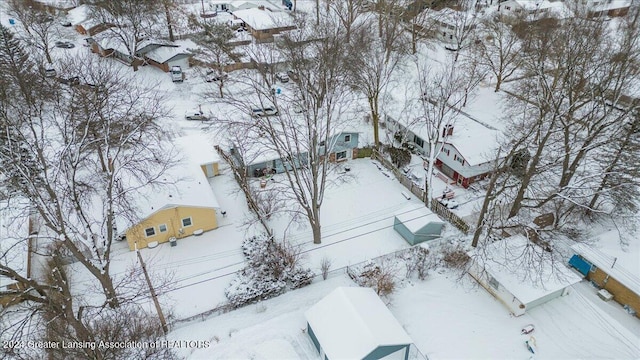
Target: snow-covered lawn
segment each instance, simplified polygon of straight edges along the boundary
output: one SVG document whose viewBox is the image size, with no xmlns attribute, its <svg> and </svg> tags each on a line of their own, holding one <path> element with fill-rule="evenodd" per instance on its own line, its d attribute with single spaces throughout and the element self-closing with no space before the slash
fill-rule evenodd
<svg viewBox="0 0 640 360">
<path fill-rule="evenodd" d="M 505 307 L 467 277 L 458 282 L 456 275 L 444 269 L 423 281 L 409 283 L 392 295 L 388 306 L 411 337 L 420 351 L 431 359 L 527 359 L 531 357 L 523 342 L 529 338 L 520 334 L 521 327 L 531 323 L 535 325 L 534 334 L 538 347 L 537 359 L 637 359 L 640 355 L 640 337 L 618 323 L 591 302 L 600 300 L 588 297 L 577 291 L 533 309 L 521 317 L 511 317 Z M 210 340 L 210 347 L 205 349 L 177 349 L 180 354 L 191 359 L 320 359 L 304 329 L 306 325 L 304 312 L 323 297 L 339 286 L 354 286 L 346 276 L 337 276 L 324 281 L 319 281 L 305 288 L 201 322 L 177 329 L 168 335 L 171 340 Z"/>
</svg>

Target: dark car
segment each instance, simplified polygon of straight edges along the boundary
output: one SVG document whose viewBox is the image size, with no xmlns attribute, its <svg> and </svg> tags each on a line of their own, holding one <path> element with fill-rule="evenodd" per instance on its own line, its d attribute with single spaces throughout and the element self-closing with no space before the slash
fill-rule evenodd
<svg viewBox="0 0 640 360">
<path fill-rule="evenodd" d="M 80 78 L 77 76 L 74 76 L 70 77 L 59 77 L 58 80 L 60 83 L 69 85 L 74 86 L 79 85 L 80 83 Z"/>
<path fill-rule="evenodd" d="M 61 48 L 70 49 L 75 47 L 75 44 L 71 43 L 73 42 L 65 41 L 56 41 L 55 44 L 56 47 Z"/>
</svg>

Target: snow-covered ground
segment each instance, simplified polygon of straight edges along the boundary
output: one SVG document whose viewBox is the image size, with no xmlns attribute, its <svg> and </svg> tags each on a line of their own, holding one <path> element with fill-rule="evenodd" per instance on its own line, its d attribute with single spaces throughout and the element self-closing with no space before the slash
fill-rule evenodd
<svg viewBox="0 0 640 360">
<path fill-rule="evenodd" d="M 441 269 L 424 281 L 407 283 L 388 300 L 388 307 L 409 334 L 419 350 L 430 359 L 524 359 L 531 357 L 523 342 L 529 338 L 520 334 L 521 327 L 531 323 L 535 325 L 534 335 L 538 346 L 537 359 L 637 359 L 640 355 L 640 339 L 637 332 L 618 326 L 614 319 L 596 306 L 581 292 L 574 290 L 571 294 L 535 308 L 521 317 L 511 317 L 504 306 L 468 278 L 458 281 L 456 275 Z M 354 286 L 346 276 L 337 276 L 324 281 L 319 281 L 305 288 L 201 322 L 175 330 L 168 336 L 172 340 L 209 340 L 211 345 L 207 348 L 176 349 L 180 354 L 191 359 L 320 359 L 307 335 L 303 330 L 306 326 L 304 312 L 323 297 L 339 286 Z"/>
</svg>

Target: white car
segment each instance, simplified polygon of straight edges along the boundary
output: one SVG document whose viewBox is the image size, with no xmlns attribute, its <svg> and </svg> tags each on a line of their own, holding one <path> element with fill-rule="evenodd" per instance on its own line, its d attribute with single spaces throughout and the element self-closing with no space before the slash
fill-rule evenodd
<svg viewBox="0 0 640 360">
<path fill-rule="evenodd" d="M 277 73 L 275 76 L 277 80 L 283 83 L 285 83 L 289 82 L 290 79 L 288 74 L 283 72 L 279 72 L 281 73 Z"/>
<path fill-rule="evenodd" d="M 228 74 L 227 73 L 209 72 L 206 74 L 205 81 L 208 82 L 217 82 L 221 80 L 224 80 L 228 78 Z"/>
<path fill-rule="evenodd" d="M 445 199 L 439 198 L 438 201 L 439 202 L 443 205 L 444 205 L 449 209 L 455 209 L 459 207 L 459 205 L 457 201 L 449 199 Z"/>
<path fill-rule="evenodd" d="M 268 116 L 273 116 L 278 115 L 278 110 L 273 107 L 267 107 L 265 108 L 254 108 L 253 107 L 251 116 L 255 118 L 259 117 Z"/>
<path fill-rule="evenodd" d="M 188 120 L 193 120 L 206 121 L 210 119 L 201 111 L 199 110 L 194 110 L 190 112 L 188 112 L 185 114 L 185 118 Z"/>
</svg>

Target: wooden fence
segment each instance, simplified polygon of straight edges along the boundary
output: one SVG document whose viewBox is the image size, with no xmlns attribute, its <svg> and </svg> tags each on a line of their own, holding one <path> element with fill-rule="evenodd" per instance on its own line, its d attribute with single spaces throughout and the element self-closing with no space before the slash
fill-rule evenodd
<svg viewBox="0 0 640 360">
<path fill-rule="evenodd" d="M 388 160 L 382 156 L 378 150 L 374 149 L 371 156 L 371 160 L 376 160 L 382 164 L 386 169 L 390 170 L 399 181 L 405 187 L 420 200 L 426 203 L 426 192 L 423 190 L 409 178 L 398 169 Z M 464 233 L 467 234 L 470 232 L 471 226 L 464 220 L 456 214 L 451 211 L 444 205 L 440 203 L 435 199 L 431 199 L 431 210 L 438 215 L 449 222 Z"/>
</svg>

